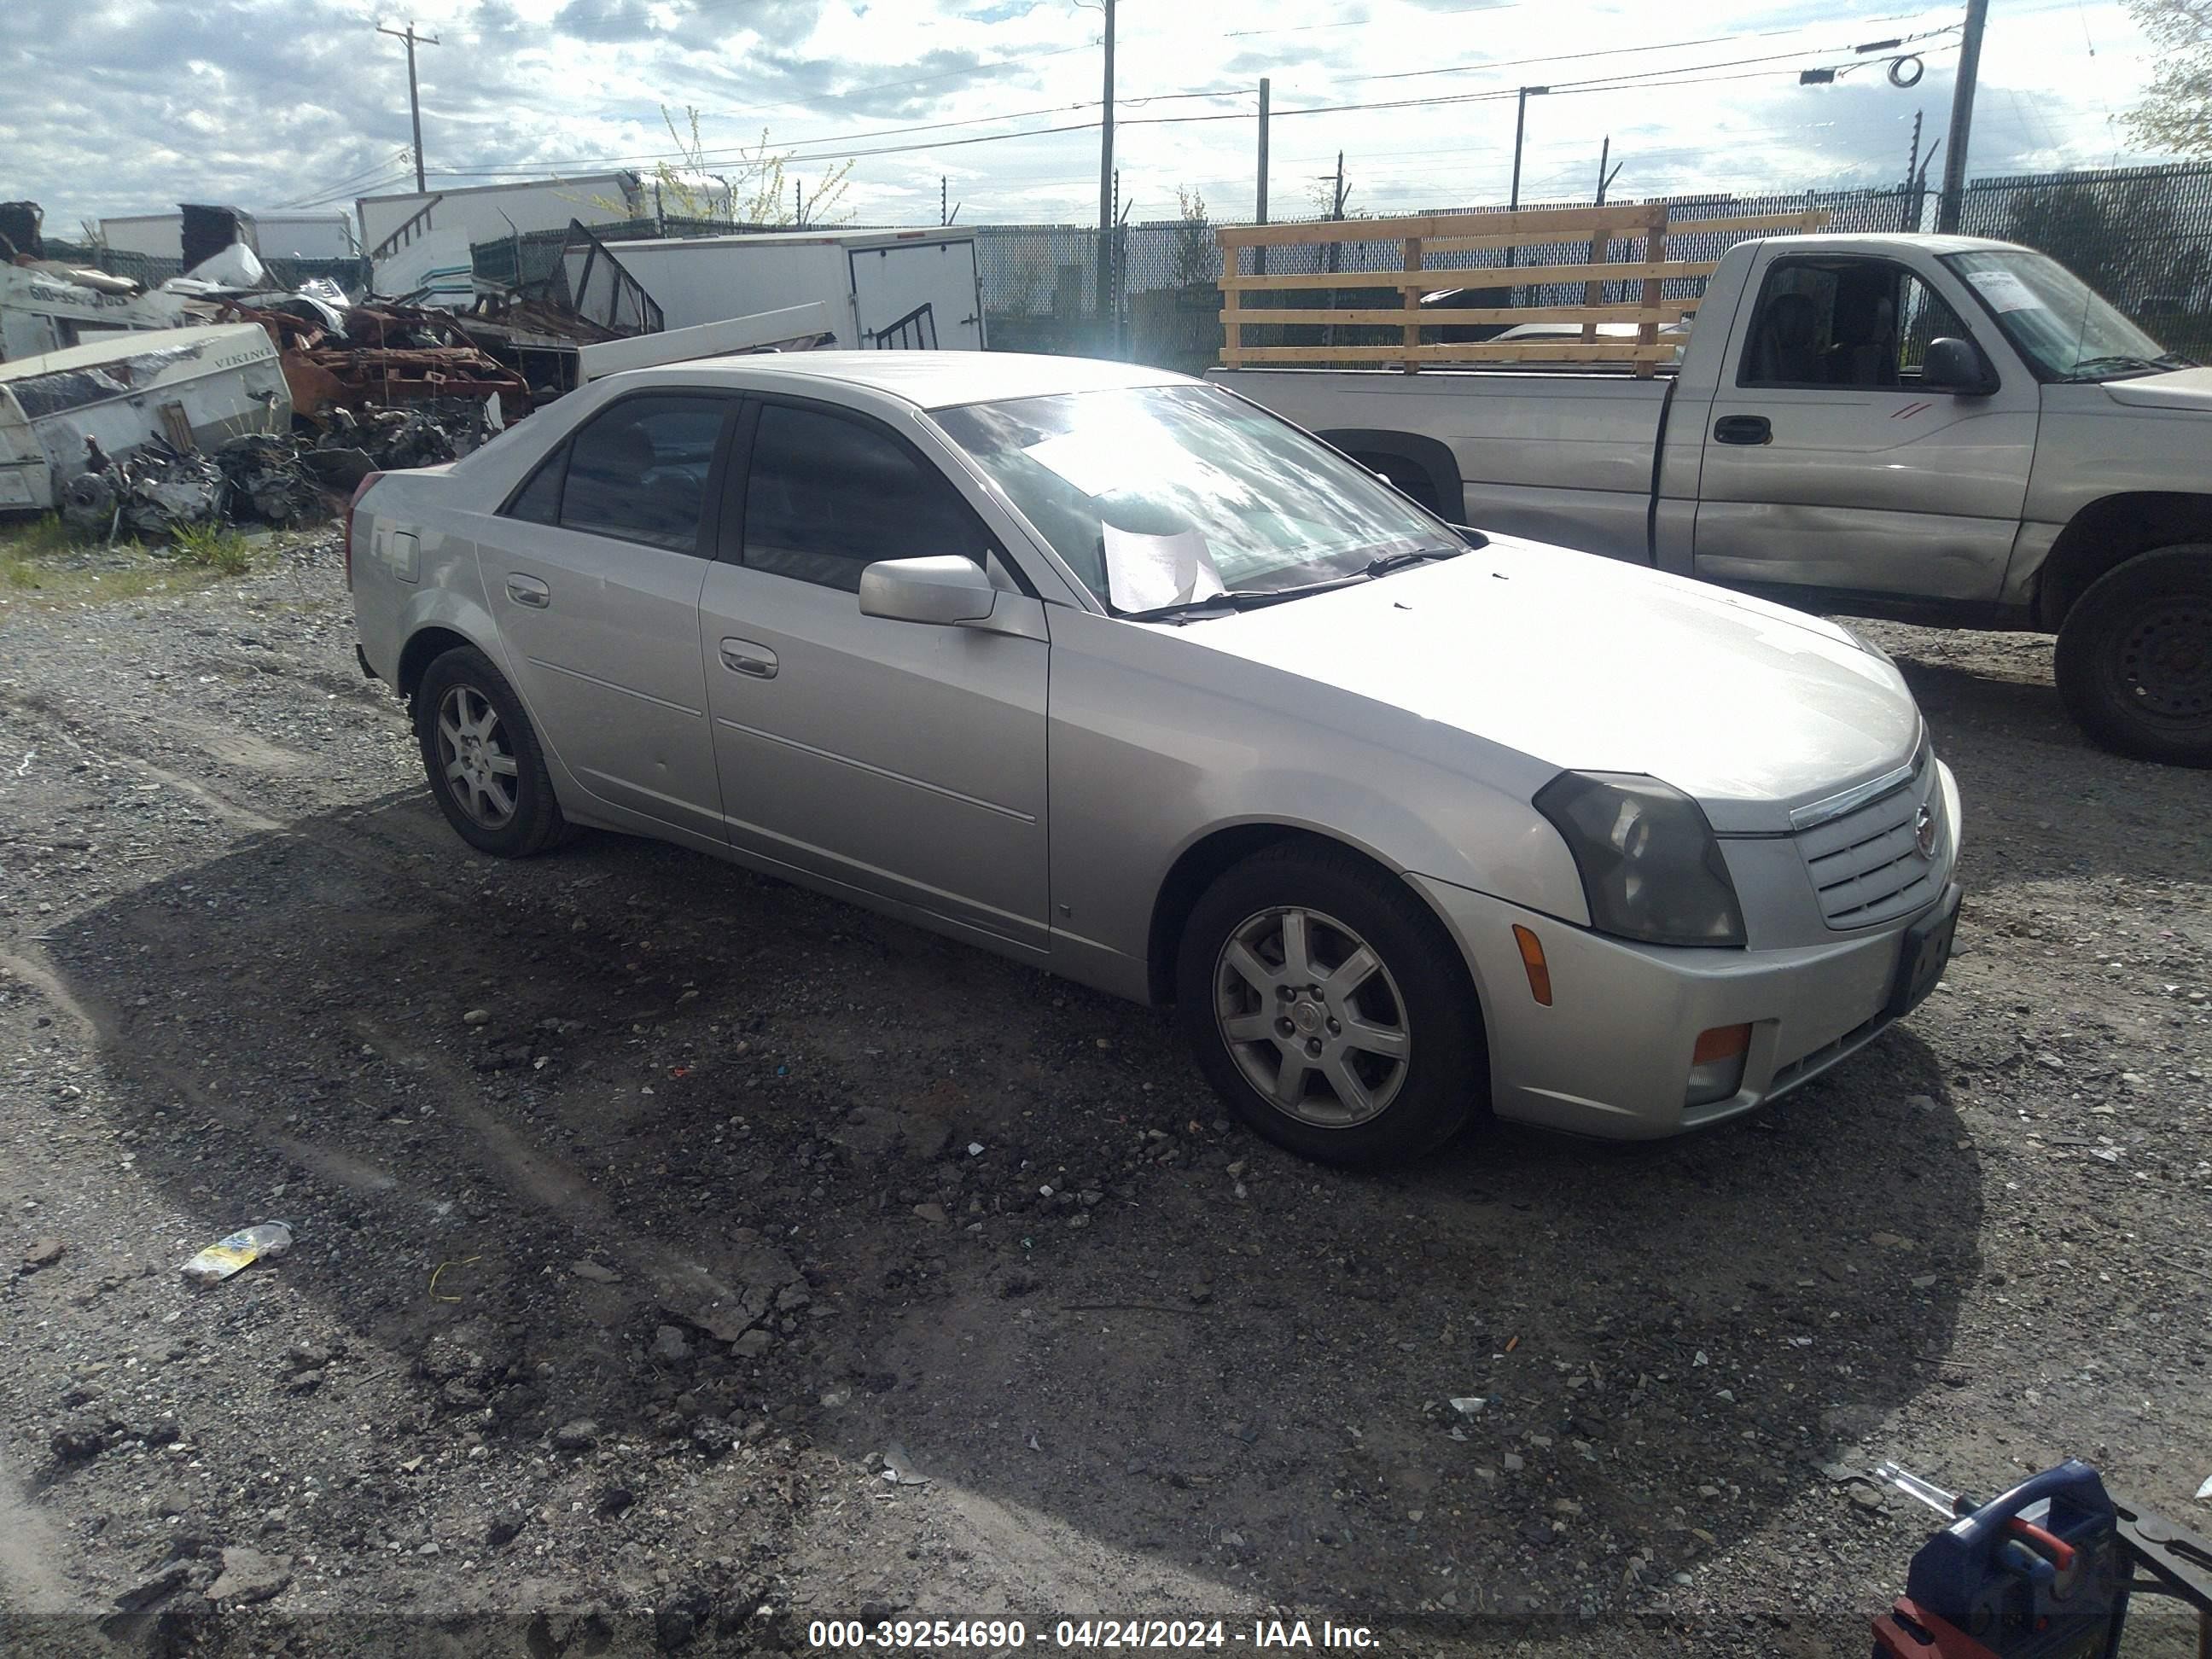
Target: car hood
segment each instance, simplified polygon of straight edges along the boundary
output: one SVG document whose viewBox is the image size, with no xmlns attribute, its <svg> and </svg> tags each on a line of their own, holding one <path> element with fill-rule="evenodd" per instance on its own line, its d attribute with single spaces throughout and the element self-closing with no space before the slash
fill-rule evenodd
<svg viewBox="0 0 2212 1659">
<path fill-rule="evenodd" d="M 1498 538 L 1458 557 L 1343 588 L 1183 627 L 1188 642 L 1252 660 L 1437 721 L 1565 769 L 1650 774 L 1698 799 L 1721 834 L 1788 831 L 1790 811 L 1902 764 L 1917 744 L 1921 716 L 1898 671 L 1832 623 L 1804 613 L 1635 566 L 1551 546 Z"/>
<path fill-rule="evenodd" d="M 2212 415 L 2212 368 L 2196 368 L 2140 378 L 2106 382 L 2103 390 L 2117 403 L 2133 407 L 2180 410 Z"/>
</svg>

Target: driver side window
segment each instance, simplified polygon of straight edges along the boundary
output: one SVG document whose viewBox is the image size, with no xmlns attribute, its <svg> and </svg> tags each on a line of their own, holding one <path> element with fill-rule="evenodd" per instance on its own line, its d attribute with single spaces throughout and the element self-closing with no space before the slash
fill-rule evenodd
<svg viewBox="0 0 2212 1659">
<path fill-rule="evenodd" d="M 848 592 L 858 592 L 861 571 L 872 562 L 957 553 L 988 568 L 992 549 L 983 528 L 936 470 L 896 438 L 864 422 L 817 409 L 769 403 L 761 408 L 744 496 L 742 563 L 750 568 Z"/>
<path fill-rule="evenodd" d="M 1780 261 L 1767 272 L 1740 367 L 1738 386 L 1808 388 L 1898 389 L 1917 382 L 1929 340 L 1946 336 L 1969 337 L 1953 309 L 1904 267 L 1878 258 Z"/>
</svg>

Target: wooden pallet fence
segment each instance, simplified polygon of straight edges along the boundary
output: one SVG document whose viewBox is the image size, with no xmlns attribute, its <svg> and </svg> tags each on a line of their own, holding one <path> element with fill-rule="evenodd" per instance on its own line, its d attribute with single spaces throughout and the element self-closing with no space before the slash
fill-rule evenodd
<svg viewBox="0 0 2212 1659">
<path fill-rule="evenodd" d="M 1672 222 L 1663 204 L 1216 228 L 1223 263 L 1224 365 L 1232 367 L 1271 363 L 1393 364 L 1413 373 L 1425 364 L 1536 362 L 1630 362 L 1638 376 L 1650 376 L 1676 348 L 1658 339 L 1658 329 L 1697 307 L 1698 301 L 1663 299 L 1662 283 L 1710 276 L 1715 262 L 1671 258 L 1666 246 L 1669 236 L 1816 229 L 1827 221 L 1825 211 Z M 1399 269 L 1367 271 L 1267 272 L 1245 250 L 1395 241 L 1402 249 Z M 1583 304 L 1424 311 L 1421 296 L 1443 285 L 1511 287 L 1577 283 L 1584 283 Z M 1578 323 L 1577 335 L 1499 342 L 1423 342 L 1420 331 L 1447 325 Z M 1463 251 L 1584 246 L 1586 260 L 1448 269 L 1426 263 L 1434 255 Z M 1247 329 L 1303 325 L 1330 329 L 1328 343 L 1304 345 L 1248 345 Z M 1401 331 L 1395 344 L 1336 343 L 1333 332 L 1338 326 Z M 1397 306 L 1339 302 L 1339 295 L 1396 291 Z M 1312 296 L 1280 304 L 1249 305 L 1246 296 L 1261 293 Z M 1601 324 L 1633 324 L 1634 340 L 1601 337 Z M 1607 285 L 1635 289 L 1636 299 L 1607 302 Z"/>
</svg>

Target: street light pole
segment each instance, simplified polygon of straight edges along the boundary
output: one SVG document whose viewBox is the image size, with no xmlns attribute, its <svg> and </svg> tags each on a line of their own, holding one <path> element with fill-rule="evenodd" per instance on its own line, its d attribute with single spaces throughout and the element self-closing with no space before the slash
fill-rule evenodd
<svg viewBox="0 0 2212 1659">
<path fill-rule="evenodd" d="M 1518 90 L 1515 142 L 1509 208 L 1517 209 L 1520 186 L 1527 102 L 1531 96 L 1547 94 L 1550 89 L 1547 86 L 1522 86 Z"/>
</svg>

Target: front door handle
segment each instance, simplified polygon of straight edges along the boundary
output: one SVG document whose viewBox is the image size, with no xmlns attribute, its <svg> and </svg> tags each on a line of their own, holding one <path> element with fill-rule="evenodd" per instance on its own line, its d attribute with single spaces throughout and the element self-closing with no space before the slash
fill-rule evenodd
<svg viewBox="0 0 2212 1659">
<path fill-rule="evenodd" d="M 537 578 L 519 573 L 511 573 L 507 579 L 506 586 L 510 599 L 516 604 L 541 610 L 550 608 L 550 592 L 548 585 Z"/>
<path fill-rule="evenodd" d="M 720 642 L 720 656 L 726 667 L 733 672 L 758 678 L 774 678 L 778 672 L 779 662 L 776 653 L 764 646 L 744 639 L 725 638 Z"/>
<path fill-rule="evenodd" d="M 1719 417 L 1713 428 L 1713 436 L 1717 442 L 1736 445 L 1765 445 L 1771 442 L 1772 435 L 1771 422 L 1768 417 L 1758 416 L 1731 415 Z"/>
</svg>

